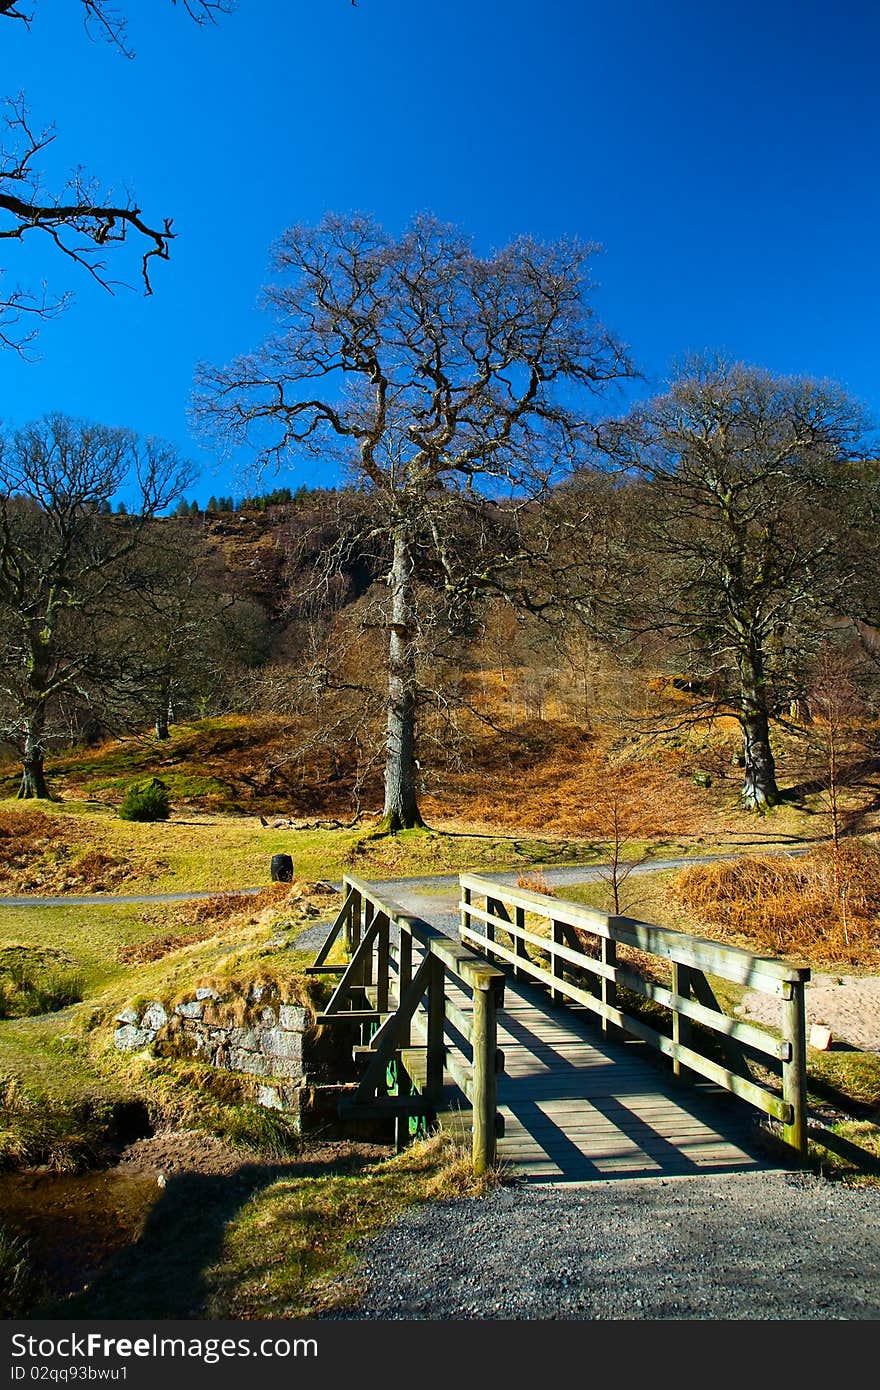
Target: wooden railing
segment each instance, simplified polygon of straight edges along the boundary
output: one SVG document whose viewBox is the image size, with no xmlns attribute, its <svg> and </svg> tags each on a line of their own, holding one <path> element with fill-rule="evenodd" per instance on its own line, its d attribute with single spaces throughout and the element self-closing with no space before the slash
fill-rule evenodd
<svg viewBox="0 0 880 1390">
<path fill-rule="evenodd" d="M 783 1139 L 803 1161 L 807 1153 L 807 1109 L 804 987 L 811 970 L 626 917 L 609 915 L 528 890 L 503 886 L 477 875 L 461 874 L 461 936 L 464 943 L 512 966 L 515 976 L 530 977 L 548 986 L 554 998 L 572 1001 L 597 1014 L 605 1031 L 617 1027 L 669 1056 L 676 1076 L 686 1069 L 705 1077 L 781 1123 Z M 780 1037 L 724 1013 L 706 976 L 735 982 L 780 1000 Z M 661 1006 L 667 1013 L 669 1036 L 622 1006 L 617 987 Z M 617 956 L 620 945 L 664 961 L 670 987 L 658 983 Z M 718 1040 L 723 1063 L 699 1050 L 704 1028 Z M 755 1059 L 771 1074 L 768 1081 L 752 1076 L 748 1057 Z M 774 1079 L 781 1079 L 781 1095 Z"/>
<path fill-rule="evenodd" d="M 343 907 L 308 972 L 339 973 L 341 977 L 317 1022 L 357 1024 L 362 1043 L 354 1050 L 367 1063 L 352 1096 L 341 1104 L 340 1114 L 368 1117 L 395 1116 L 399 1139 L 410 1116 L 433 1115 L 446 1107 L 445 1072 L 472 1106 L 472 1166 L 479 1175 L 495 1162 L 499 1118 L 497 1112 L 497 1074 L 504 1062 L 497 1048 L 497 1013 L 503 1001 L 505 974 L 463 945 L 376 892 L 374 886 L 346 874 Z M 398 1093 L 411 1081 L 418 1095 L 389 1094 L 389 1065 L 394 1063 Z M 329 963 L 333 945 L 341 937 L 345 961 Z"/>
</svg>

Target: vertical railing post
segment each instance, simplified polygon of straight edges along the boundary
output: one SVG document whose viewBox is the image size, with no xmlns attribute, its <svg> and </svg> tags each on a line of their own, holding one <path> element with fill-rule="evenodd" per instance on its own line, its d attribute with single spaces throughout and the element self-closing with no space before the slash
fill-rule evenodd
<svg viewBox="0 0 880 1390">
<path fill-rule="evenodd" d="M 430 1100 L 439 1100 L 442 1092 L 445 1060 L 444 1032 L 445 1028 L 445 972 L 442 960 L 432 953 L 430 959 L 428 998 L 426 1075 L 426 1094 Z"/>
<path fill-rule="evenodd" d="M 387 1013 L 389 1001 L 390 951 L 390 919 L 383 913 L 383 919 L 379 928 L 377 936 L 376 985 L 376 1008 L 379 1013 Z"/>
<path fill-rule="evenodd" d="M 356 888 L 352 898 L 352 914 L 349 918 L 349 930 L 352 935 L 352 956 L 360 945 L 360 931 L 363 920 L 364 901 L 360 893 L 360 888 Z"/>
<path fill-rule="evenodd" d="M 398 1005 L 409 987 L 412 979 L 412 934 L 405 919 L 399 923 L 399 939 L 398 958 L 399 964 L 397 982 L 397 997 Z M 401 1045 L 409 1047 L 410 1039 L 410 1024 L 407 1023 L 404 1030 L 405 1040 Z"/>
<path fill-rule="evenodd" d="M 362 897 L 359 890 L 352 890 L 350 909 L 345 929 L 345 946 L 349 959 L 357 951 L 361 937 Z M 349 887 L 345 883 L 343 887 Z"/>
<path fill-rule="evenodd" d="M 783 1061 L 782 1070 L 783 1098 L 790 1107 L 790 1121 L 783 1126 L 783 1141 L 797 1152 L 799 1162 L 805 1162 L 808 1154 L 805 997 L 805 981 L 801 980 L 785 982 L 782 1006 L 782 1038 L 788 1045 L 788 1057 Z"/>
<path fill-rule="evenodd" d="M 689 1046 L 691 1035 L 691 1024 L 688 1018 L 680 1014 L 677 1008 L 673 1004 L 672 1015 L 673 1073 L 677 1078 L 682 1076 L 682 1065 L 678 1052 L 679 1046 Z M 690 997 L 691 983 L 691 973 L 689 968 L 676 962 L 671 962 L 671 987 L 672 993 L 686 999 Z"/>
<path fill-rule="evenodd" d="M 472 1023 L 473 1037 L 472 1165 L 475 1176 L 481 1176 L 494 1164 L 496 1157 L 497 1065 L 497 1018 L 498 998 L 494 985 L 474 986 Z"/>
<path fill-rule="evenodd" d="M 611 1007 L 616 1007 L 617 1001 L 617 989 L 615 980 L 607 978 L 603 975 L 601 981 L 601 998 L 603 1003 Z M 601 960 L 604 965 L 617 966 L 617 954 L 616 943 L 609 938 L 601 937 Z M 614 1026 L 603 1013 L 601 1024 L 601 1029 L 604 1034 L 610 1035 Z"/>
<path fill-rule="evenodd" d="M 484 925 L 485 929 L 486 949 L 486 956 L 491 959 L 491 952 L 490 943 L 495 942 L 495 923 L 487 921 Z M 486 895 L 486 908 L 487 914 L 493 914 L 500 917 L 497 900 Z"/>
<path fill-rule="evenodd" d="M 364 956 L 361 983 L 366 987 L 371 985 L 373 981 L 373 960 L 375 949 L 375 940 L 371 948 Z M 375 906 L 367 897 L 364 901 L 363 922 L 363 932 L 365 936 L 372 924 L 375 913 Z"/>
<path fill-rule="evenodd" d="M 529 961 L 527 943 L 518 935 L 515 939 L 515 953 L 518 959 Z M 524 907 L 519 906 L 515 908 L 515 924 L 518 930 L 524 931 L 526 914 Z M 527 978 L 528 974 L 527 970 L 518 966 L 514 970 L 514 978 Z"/>
<path fill-rule="evenodd" d="M 564 944 L 564 931 L 562 922 L 552 920 L 552 942 L 554 946 Z M 554 950 L 551 950 L 551 972 L 554 978 L 563 978 L 563 963 Z M 559 1002 L 564 1002 L 565 996 L 562 991 L 553 989 L 550 997 Z"/>
<path fill-rule="evenodd" d="M 468 887 L 463 887 L 463 904 L 461 908 L 461 924 L 463 929 L 469 931 L 472 929 L 470 912 L 468 910 L 471 903 L 471 889 Z"/>
</svg>

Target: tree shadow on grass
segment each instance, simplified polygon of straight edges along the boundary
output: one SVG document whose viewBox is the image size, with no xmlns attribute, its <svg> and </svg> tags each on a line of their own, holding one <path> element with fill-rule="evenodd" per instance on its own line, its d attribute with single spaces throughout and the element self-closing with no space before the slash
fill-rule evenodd
<svg viewBox="0 0 880 1390">
<path fill-rule="evenodd" d="M 229 1174 L 215 1175 L 186 1172 L 169 1177 L 160 1197 L 150 1209 L 139 1238 L 109 1259 L 88 1287 L 66 1299 L 55 1300 L 34 1310 L 31 1316 L 53 1318 L 200 1319 L 209 1291 L 206 1273 L 221 1255 L 227 1227 L 253 1197 L 279 1179 L 314 1178 L 337 1174 L 353 1174 L 375 1162 L 375 1158 L 356 1154 L 336 1160 L 278 1164 L 247 1163 Z M 101 1212 L 95 1212 L 95 1221 L 101 1221 Z"/>
</svg>

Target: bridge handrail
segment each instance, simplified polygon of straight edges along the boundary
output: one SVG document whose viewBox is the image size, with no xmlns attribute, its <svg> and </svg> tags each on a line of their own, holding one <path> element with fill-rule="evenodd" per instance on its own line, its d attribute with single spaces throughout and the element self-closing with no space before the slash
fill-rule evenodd
<svg viewBox="0 0 880 1390">
<path fill-rule="evenodd" d="M 625 916 L 610 914 L 553 898 L 553 902 L 561 909 L 557 915 L 573 926 L 582 928 L 592 934 L 698 969 L 709 969 L 711 973 L 738 983 L 747 984 L 758 991 L 782 996 L 782 992 L 774 982 L 804 982 L 810 979 L 810 968 L 755 954 L 741 948 Z M 508 902 L 541 911 L 549 897 L 533 891 L 499 884 L 483 876 L 461 873 L 459 877 L 461 887 L 483 892 L 488 885 L 494 898 L 503 895 Z"/>
<path fill-rule="evenodd" d="M 607 914 L 528 889 L 507 886 L 480 875 L 461 873 L 461 940 L 513 966 L 515 975 L 527 975 L 550 987 L 553 997 L 572 1001 L 599 1015 L 604 1032 L 615 1026 L 642 1040 L 671 1058 L 676 1076 L 686 1068 L 718 1084 L 782 1123 L 784 1140 L 804 1159 L 807 1151 L 806 1042 L 804 992 L 810 968 L 756 955 L 739 948 L 619 915 Z M 732 1019 L 720 1008 L 706 974 L 736 982 L 780 999 L 782 1041 L 743 1020 Z M 669 1009 L 672 1021 L 671 1038 L 619 1007 L 618 984 Z M 671 965 L 671 988 L 655 983 L 617 959 L 618 944 L 665 959 Z M 690 1026 L 693 1021 L 717 1033 L 727 1065 L 722 1065 L 693 1048 Z M 781 1068 L 782 1097 L 750 1074 L 745 1049 Z M 527 912 L 550 922 L 550 938 L 527 929 Z M 578 931 L 595 936 L 600 948 L 599 959 L 585 952 Z M 530 943 L 549 957 L 549 970 L 529 956 Z M 575 981 L 565 975 L 564 965 L 575 966 Z M 485 909 L 473 902 L 475 895 L 485 898 Z M 509 946 L 497 940 L 498 932 L 509 937 Z M 592 988 L 582 988 L 583 977 L 592 978 Z"/>
</svg>

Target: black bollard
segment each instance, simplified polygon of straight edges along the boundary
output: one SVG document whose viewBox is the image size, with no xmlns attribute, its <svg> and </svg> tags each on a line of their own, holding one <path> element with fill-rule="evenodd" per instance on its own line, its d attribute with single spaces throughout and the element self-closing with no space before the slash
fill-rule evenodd
<svg viewBox="0 0 880 1390">
<path fill-rule="evenodd" d="M 270 869 L 272 882 L 292 882 L 294 875 L 293 862 L 291 856 L 284 854 L 277 854 L 272 856 Z"/>
</svg>

